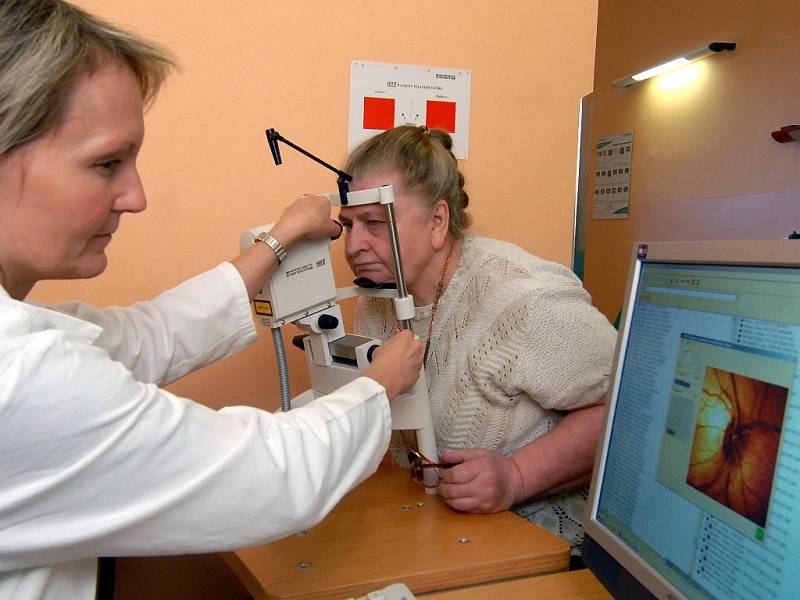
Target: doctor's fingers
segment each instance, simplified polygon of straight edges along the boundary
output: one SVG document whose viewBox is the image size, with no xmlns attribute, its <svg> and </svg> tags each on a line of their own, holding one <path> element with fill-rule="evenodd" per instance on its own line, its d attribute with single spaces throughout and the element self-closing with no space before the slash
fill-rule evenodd
<svg viewBox="0 0 800 600">
<path fill-rule="evenodd" d="M 418 373 L 422 365 L 424 350 L 423 344 L 413 334 L 410 330 L 404 330 L 397 333 L 390 338 L 374 351 L 374 361 L 387 361 L 395 365 L 396 368 L 405 368 Z"/>
<path fill-rule="evenodd" d="M 336 222 L 331 219 L 331 206 L 326 197 L 314 195 L 305 195 L 293 201 L 283 212 L 273 231 L 280 242 L 288 244 L 303 238 L 326 237 L 331 238 L 339 233 L 339 227 Z M 278 232 L 289 239 L 285 240 L 278 236 Z"/>
<path fill-rule="evenodd" d="M 390 401 L 398 394 L 409 391 L 419 379 L 423 351 L 421 344 L 410 331 L 406 330 L 395 335 L 374 351 L 371 366 L 365 371 L 364 375 L 372 378 L 385 387 Z"/>
</svg>

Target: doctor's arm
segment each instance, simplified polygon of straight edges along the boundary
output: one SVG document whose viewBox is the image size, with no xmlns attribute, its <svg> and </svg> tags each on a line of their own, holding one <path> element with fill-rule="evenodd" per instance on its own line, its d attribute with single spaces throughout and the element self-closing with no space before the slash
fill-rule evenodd
<svg viewBox="0 0 800 600">
<path fill-rule="evenodd" d="M 341 233 L 341 227 L 330 218 L 331 208 L 329 201 L 324 197 L 313 195 L 306 195 L 297 199 L 288 206 L 270 232 L 289 254 L 293 245 L 300 240 L 317 237 L 334 237 Z M 230 261 L 239 272 L 245 284 L 251 301 L 278 264 L 277 254 L 264 243 L 256 243 L 238 256 Z"/>
<path fill-rule="evenodd" d="M 63 312 L 101 326 L 103 331 L 94 343 L 133 372 L 139 381 L 165 385 L 196 369 L 236 352 L 257 338 L 249 303 L 279 263 L 274 250 L 260 242 L 247 249 L 234 259 L 192 278 L 146 302 L 138 302 L 129 307 L 111 307 L 99 309 L 84 303 L 61 303 L 57 308 Z M 339 225 L 330 218 L 330 204 L 325 198 L 318 196 L 304 196 L 289 204 L 271 231 L 290 254 L 294 244 L 304 238 L 329 236 L 339 234 Z"/>
<path fill-rule="evenodd" d="M 385 387 L 387 396 L 391 401 L 398 394 L 408 390 L 415 383 L 422 361 L 422 345 L 409 330 L 395 335 L 376 351 L 374 362 L 364 374 Z M 287 207 L 279 220 L 269 232 L 291 253 L 291 246 L 299 240 L 316 237 L 336 237 L 342 232 L 341 226 L 330 218 L 331 206 L 327 199 L 321 196 L 307 195 L 299 198 Z M 278 264 L 277 254 L 264 243 L 256 243 L 231 261 L 242 277 L 251 301 Z"/>
</svg>

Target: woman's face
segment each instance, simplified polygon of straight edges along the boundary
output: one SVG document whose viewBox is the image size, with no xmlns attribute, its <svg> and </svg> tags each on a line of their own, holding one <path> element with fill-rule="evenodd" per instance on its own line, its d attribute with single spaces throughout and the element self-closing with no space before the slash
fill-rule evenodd
<svg viewBox="0 0 800 600">
<path fill-rule="evenodd" d="M 431 243 L 431 232 L 433 228 L 432 209 L 421 195 L 405 189 L 403 178 L 395 170 L 372 173 L 353 181 L 350 187 L 353 192 L 389 184 L 393 186 L 395 194 L 395 214 L 406 285 L 413 291 L 414 284 L 418 277 L 429 264 L 434 252 Z M 383 206 L 379 204 L 342 207 L 339 217 L 345 229 L 345 255 L 353 273 L 358 277 L 365 277 L 377 283 L 395 282 L 394 265 Z"/>
<path fill-rule="evenodd" d="M 129 69 L 109 60 L 92 73 L 79 75 L 67 97 L 61 122 L 31 141 L 0 155 L 0 280 L 12 295 L 23 297 L 37 280 L 94 277 L 105 269 L 107 262 L 105 252 L 124 212 L 140 212 L 147 205 L 135 162 L 144 136 L 143 103 L 137 80 Z"/>
</svg>

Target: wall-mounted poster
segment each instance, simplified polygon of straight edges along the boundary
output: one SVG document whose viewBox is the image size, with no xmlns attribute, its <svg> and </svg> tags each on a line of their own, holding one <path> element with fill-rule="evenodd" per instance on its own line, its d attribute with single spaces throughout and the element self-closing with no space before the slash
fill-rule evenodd
<svg viewBox="0 0 800 600">
<path fill-rule="evenodd" d="M 594 189 L 594 202 L 593 219 L 627 219 L 629 214 L 629 195 L 631 168 L 632 132 L 626 132 L 599 139 L 596 145 Z"/>
<path fill-rule="evenodd" d="M 351 70 L 348 147 L 350 151 L 362 141 L 380 132 L 402 124 L 425 125 L 430 128 L 439 128 L 448 131 L 453 138 L 453 152 L 457 159 L 466 159 L 468 155 L 471 70 L 360 61 L 354 60 L 351 65 Z"/>
</svg>

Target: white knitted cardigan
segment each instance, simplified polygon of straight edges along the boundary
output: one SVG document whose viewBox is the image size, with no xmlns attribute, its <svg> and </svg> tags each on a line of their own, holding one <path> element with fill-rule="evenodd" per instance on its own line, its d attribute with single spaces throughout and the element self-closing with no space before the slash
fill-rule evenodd
<svg viewBox="0 0 800 600">
<path fill-rule="evenodd" d="M 507 455 L 555 427 L 566 410 L 597 402 L 607 390 L 617 332 L 595 308 L 580 282 L 565 266 L 542 260 L 507 242 L 469 235 L 464 240 L 459 265 L 441 297 L 434 321 L 426 374 L 438 450 L 482 447 Z M 585 489 L 554 495 L 515 508 L 516 512 L 567 540 L 577 554 L 582 537 L 582 519 L 585 503 Z M 393 310 L 389 300 L 371 298 L 360 301 L 356 313 L 356 333 L 385 340 L 397 330 Z M 424 343 L 427 338 L 432 305 L 417 307 L 411 327 Z M 394 436 L 390 452 L 400 465 L 406 462 L 405 442 L 401 436 Z"/>
</svg>

